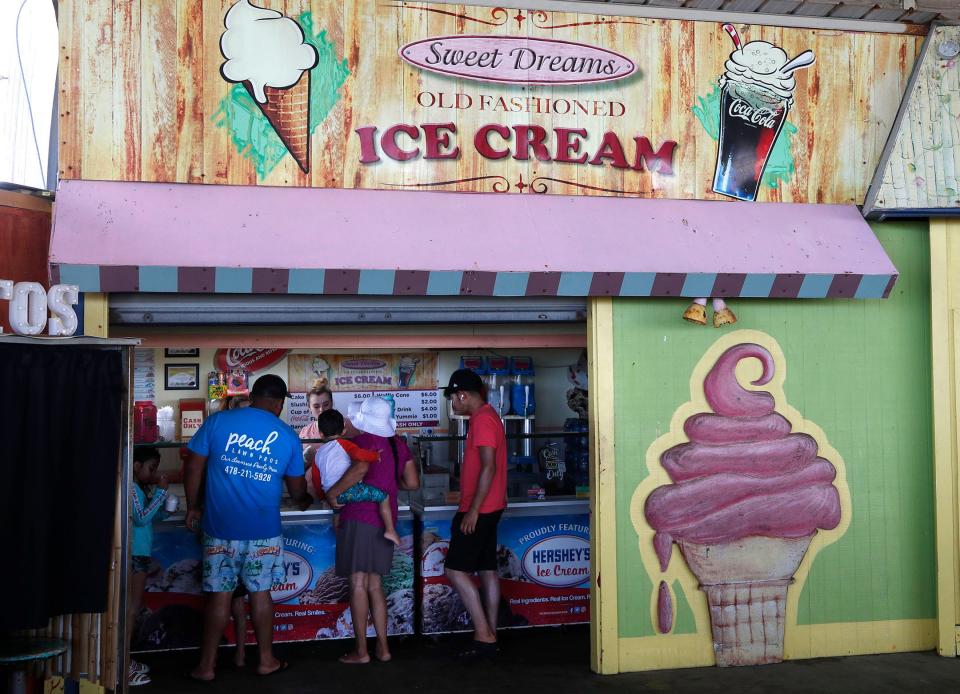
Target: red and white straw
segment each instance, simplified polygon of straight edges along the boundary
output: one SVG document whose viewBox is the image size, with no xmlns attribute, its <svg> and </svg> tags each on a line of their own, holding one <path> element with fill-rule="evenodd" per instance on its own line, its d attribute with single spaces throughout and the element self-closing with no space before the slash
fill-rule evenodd
<svg viewBox="0 0 960 694">
<path fill-rule="evenodd" d="M 734 44 L 736 49 L 739 50 L 742 48 L 742 42 L 736 28 L 730 23 L 725 23 L 722 27 L 725 32 L 729 35 Z"/>
</svg>

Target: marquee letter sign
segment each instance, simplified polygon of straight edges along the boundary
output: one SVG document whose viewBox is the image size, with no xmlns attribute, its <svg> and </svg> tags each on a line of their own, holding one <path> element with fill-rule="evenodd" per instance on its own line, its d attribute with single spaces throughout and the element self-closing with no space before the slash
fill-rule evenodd
<svg viewBox="0 0 960 694">
<path fill-rule="evenodd" d="M 40 335 L 46 327 L 50 336 L 69 336 L 75 334 L 79 323 L 77 314 L 73 307 L 79 302 L 79 288 L 75 285 L 55 285 L 46 291 L 41 284 L 36 282 L 22 282 L 14 283 L 9 280 L 0 280 L 0 300 L 9 300 L 9 321 L 15 333 L 29 336 Z"/>
</svg>

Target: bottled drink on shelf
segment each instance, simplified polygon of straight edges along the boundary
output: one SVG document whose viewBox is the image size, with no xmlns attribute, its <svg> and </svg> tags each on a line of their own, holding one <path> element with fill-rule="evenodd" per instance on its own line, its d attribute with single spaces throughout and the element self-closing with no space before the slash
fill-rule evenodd
<svg viewBox="0 0 960 694">
<path fill-rule="evenodd" d="M 159 430 L 157 420 L 157 409 L 153 402 L 149 401 L 136 401 L 134 404 L 133 420 L 134 428 L 134 443 L 155 443 L 159 438 Z"/>
</svg>

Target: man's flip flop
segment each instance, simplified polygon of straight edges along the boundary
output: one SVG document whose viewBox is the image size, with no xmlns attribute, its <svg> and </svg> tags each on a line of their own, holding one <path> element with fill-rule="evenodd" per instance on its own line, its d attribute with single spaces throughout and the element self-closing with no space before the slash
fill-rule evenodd
<svg viewBox="0 0 960 694">
<path fill-rule="evenodd" d="M 490 643 L 473 640 L 470 645 L 459 653 L 458 657 L 465 659 L 474 659 L 484 657 L 494 657 L 499 653 L 499 649 L 497 643 Z"/>
<path fill-rule="evenodd" d="M 272 676 L 285 671 L 289 669 L 290 665 L 288 661 L 281 661 L 280 666 L 276 669 L 266 673 L 256 673 L 261 677 L 267 677 Z"/>
</svg>

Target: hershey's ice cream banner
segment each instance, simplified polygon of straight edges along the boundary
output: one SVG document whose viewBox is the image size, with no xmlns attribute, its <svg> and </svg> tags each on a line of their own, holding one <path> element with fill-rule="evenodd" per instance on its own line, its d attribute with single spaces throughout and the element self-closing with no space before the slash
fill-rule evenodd
<svg viewBox="0 0 960 694">
<path fill-rule="evenodd" d="M 585 512 L 550 515 L 513 516 L 508 512 L 498 525 L 498 565 L 502 594 L 498 622 L 501 628 L 590 623 L 590 567 L 589 514 Z M 445 561 L 450 539 L 451 514 L 432 514 L 424 519 L 419 540 L 420 565 L 417 577 L 421 598 L 420 633 L 429 634 L 466 631 L 472 629 L 466 608 L 445 576 Z"/>
<path fill-rule="evenodd" d="M 61 6 L 62 58 L 74 87 L 61 97 L 62 178 L 227 184 L 599 195 L 833 203 L 861 203 L 899 103 L 921 38 L 913 36 L 841 32 L 482 7 L 359 0 L 285 2 L 266 0 L 214 3 L 138 0 L 114 12 L 111 0 L 66 0 Z M 86 29 L 99 20 L 106 31 Z"/>
</svg>

